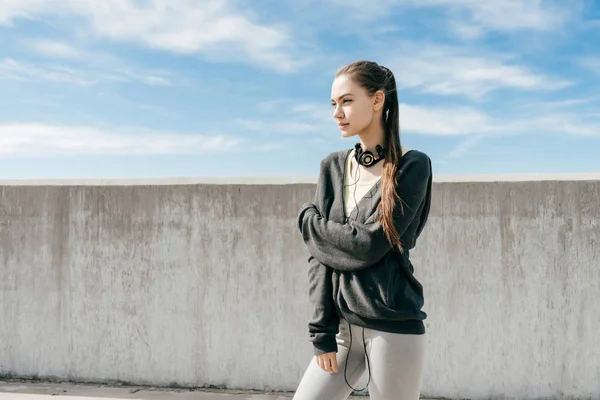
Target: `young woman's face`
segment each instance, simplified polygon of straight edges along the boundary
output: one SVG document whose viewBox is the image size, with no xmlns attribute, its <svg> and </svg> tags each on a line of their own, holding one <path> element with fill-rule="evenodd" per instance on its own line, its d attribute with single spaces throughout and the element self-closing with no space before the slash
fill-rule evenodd
<svg viewBox="0 0 600 400">
<path fill-rule="evenodd" d="M 347 75 L 341 75 L 334 80 L 331 93 L 331 98 L 333 109 L 333 117 L 337 122 L 343 137 L 350 137 L 366 131 L 373 123 L 378 100 L 375 96 L 370 96 L 366 90 Z"/>
</svg>

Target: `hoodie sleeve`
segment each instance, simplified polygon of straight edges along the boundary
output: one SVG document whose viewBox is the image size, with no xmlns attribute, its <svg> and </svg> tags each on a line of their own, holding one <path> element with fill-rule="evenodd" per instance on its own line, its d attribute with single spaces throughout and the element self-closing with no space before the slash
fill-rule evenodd
<svg viewBox="0 0 600 400">
<path fill-rule="evenodd" d="M 313 203 L 305 203 L 302 208 L 298 219 L 298 223 L 303 239 L 312 255 L 320 262 L 332 268 L 343 271 L 354 271 L 366 268 L 375 264 L 389 252 L 392 248 L 384 233 L 382 225 L 372 217 L 364 223 L 353 221 L 343 224 L 328 220 L 323 217 Z M 398 180 L 397 189 L 403 205 L 402 210 L 397 206 L 394 219 L 397 232 L 402 235 L 421 209 L 426 199 L 431 173 L 431 166 L 428 156 L 412 158 L 402 169 L 401 176 Z"/>
<path fill-rule="evenodd" d="M 312 342 L 315 355 L 332 352 L 337 352 L 336 334 L 338 333 L 340 320 L 337 314 L 333 296 L 333 287 L 332 276 L 333 270 L 320 263 L 311 255 L 308 261 L 309 266 L 308 270 L 309 284 L 309 300 L 311 311 L 308 327 L 310 337 L 309 341 Z"/>
<path fill-rule="evenodd" d="M 332 352 L 337 352 L 337 348 L 336 335 L 339 330 L 339 318 L 334 300 L 333 291 L 333 269 L 319 262 L 312 254 L 308 259 L 308 293 L 310 308 L 310 315 L 308 323 L 309 340 L 313 345 L 314 354 L 317 355 Z M 319 212 L 317 206 L 323 207 L 324 199 L 320 197 L 326 196 L 326 187 L 325 182 L 328 178 L 324 172 L 324 167 L 327 163 L 324 159 L 321 163 L 321 172 L 317 184 L 317 188 L 314 198 L 314 204 L 310 202 L 315 211 Z"/>
</svg>

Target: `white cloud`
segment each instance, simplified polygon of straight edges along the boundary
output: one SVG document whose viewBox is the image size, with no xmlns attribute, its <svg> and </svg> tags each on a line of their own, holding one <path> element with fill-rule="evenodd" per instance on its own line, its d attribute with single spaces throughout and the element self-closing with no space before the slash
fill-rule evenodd
<svg viewBox="0 0 600 400">
<path fill-rule="evenodd" d="M 20 41 L 20 45 L 24 48 L 30 50 L 31 52 L 49 59 L 58 60 L 71 61 L 75 63 L 87 64 L 92 66 L 96 66 L 100 68 L 115 68 L 122 65 L 127 63 L 126 62 L 112 54 L 96 49 L 86 49 L 83 45 L 79 46 L 72 43 L 44 38 L 36 37 L 30 37 Z"/>
<path fill-rule="evenodd" d="M 466 156 L 471 157 L 475 156 L 482 157 L 511 156 L 526 155 L 529 149 L 517 146 L 515 143 L 514 145 L 502 146 L 494 145 L 493 147 L 487 146 L 478 148 L 478 146 L 483 144 L 484 135 L 476 135 L 474 136 L 468 136 L 448 152 L 435 161 L 441 164 L 446 164 L 452 160 Z"/>
<path fill-rule="evenodd" d="M 343 16 L 342 20 L 365 21 L 377 19 L 389 13 L 392 7 L 398 7 L 403 0 L 384 0 L 368 2 L 361 0 L 329 0 L 325 2 L 322 0 L 296 0 L 302 4 L 312 13 L 318 15 L 326 11 L 337 13 L 337 16 Z M 324 6 L 328 5 L 334 6 L 328 9 Z"/>
<path fill-rule="evenodd" d="M 600 113 L 592 114 L 586 114 L 575 111 L 562 111 L 541 107 L 529 109 L 524 112 L 517 110 L 494 113 L 481 111 L 468 107 L 431 107 L 402 104 L 400 110 L 400 123 L 402 131 L 413 134 L 442 135 L 506 136 L 531 134 L 542 135 L 600 136 Z M 476 144 L 478 139 L 474 139 L 464 144 L 469 148 Z M 464 151 L 463 148 L 456 151 Z"/>
<path fill-rule="evenodd" d="M 257 109 L 262 113 L 271 113 L 279 115 L 286 115 L 293 119 L 297 117 L 305 119 L 324 121 L 332 121 L 333 110 L 330 104 L 330 102 L 326 97 L 321 104 L 309 103 L 304 103 L 300 102 L 296 99 L 291 99 L 281 98 L 267 101 L 262 101 L 257 104 Z"/>
<path fill-rule="evenodd" d="M 237 118 L 233 121 L 246 130 L 260 132 L 273 135 L 285 135 L 306 134 L 310 133 L 312 137 L 319 136 L 328 136 L 336 126 L 332 116 L 332 108 L 330 108 L 328 101 L 324 101 L 321 105 L 310 103 L 299 103 L 294 99 L 277 99 L 258 103 L 256 107 L 259 113 L 255 118 Z"/>
<path fill-rule="evenodd" d="M 469 136 L 465 139 L 458 145 L 452 149 L 445 156 L 444 161 L 450 159 L 457 158 L 463 155 L 468 152 L 473 148 L 477 146 L 482 140 L 483 136 L 481 135 L 472 135 L 474 136 Z"/>
<path fill-rule="evenodd" d="M 32 81 L 33 80 L 42 80 L 60 83 L 66 83 L 78 85 L 92 85 L 97 81 L 82 71 L 75 70 L 64 66 L 53 64 L 42 67 L 31 64 L 19 62 L 9 58 L 0 61 L 0 79 Z"/>
<path fill-rule="evenodd" d="M 477 38 L 489 31 L 498 32 L 539 31 L 549 32 L 560 28 L 581 9 L 582 1 L 574 0 L 568 3 L 554 0 L 492 0 L 488 1 L 478 0 L 381 0 L 375 3 L 356 0 L 329 0 L 330 4 L 336 7 L 338 12 L 343 12 L 355 20 L 375 20 L 389 15 L 390 10 L 403 11 L 410 9 L 429 8 L 436 8 L 445 12 L 444 21 L 459 35 L 466 38 Z M 303 0 L 309 3 L 317 3 L 313 0 Z"/>
<path fill-rule="evenodd" d="M 550 101 L 533 101 L 529 99 L 522 100 L 520 101 L 516 100 L 512 102 L 513 108 L 521 110 L 523 112 L 529 112 L 533 115 L 548 115 L 557 113 L 562 114 L 567 110 L 571 113 L 576 112 L 583 116 L 589 115 L 597 110 L 600 103 L 600 95 L 594 96 L 566 97 Z"/>
<path fill-rule="evenodd" d="M 493 90 L 506 88 L 522 90 L 554 90 L 570 86 L 571 82 L 565 80 L 552 78 L 535 72 L 524 66 L 518 64 L 508 56 L 480 53 L 476 55 L 467 52 L 459 48 L 429 44 L 420 44 L 403 42 L 398 47 L 397 55 L 388 61 L 386 65 L 395 73 L 397 83 L 400 88 L 413 88 L 422 92 L 440 95 L 461 95 L 477 100 Z"/>
<path fill-rule="evenodd" d="M 600 76 L 600 57 L 592 56 L 588 56 L 586 57 L 582 57 L 578 62 L 580 66 L 589 70 Z"/>
<path fill-rule="evenodd" d="M 134 128 L 127 129 L 123 128 L 115 129 L 86 126 L 68 126 L 48 125 L 32 123 L 21 123 L 0 125 L 0 156 L 35 156 L 58 155 L 155 155 L 178 154 L 197 154 L 208 150 L 235 151 L 239 149 L 242 143 L 241 139 L 218 134 L 210 135 L 187 134 Z"/>
<path fill-rule="evenodd" d="M 245 130 L 261 132 L 269 134 L 287 134 L 310 133 L 315 133 L 319 131 L 319 126 L 308 122 L 298 121 L 267 121 L 256 119 L 235 118 L 234 122 L 241 126 Z"/>
<path fill-rule="evenodd" d="M 484 30 L 510 32 L 523 30 L 544 31 L 549 31 L 561 26 L 571 14 L 573 10 L 578 5 L 572 2 L 568 8 L 563 5 L 559 7 L 557 2 L 537 0 L 497 0 L 491 1 L 469 0 L 411 0 L 414 6 L 425 7 L 433 6 L 446 8 L 455 13 L 455 19 L 462 21 L 456 25 L 463 28 L 474 27 Z"/>
<path fill-rule="evenodd" d="M 83 52 L 66 43 L 45 39 L 39 39 L 33 40 L 29 39 L 25 44 L 36 53 L 56 58 L 75 59 L 85 59 L 91 56 Z"/>
<path fill-rule="evenodd" d="M 31 0 L 27 1 L 15 0 L 4 0 L 0 5 L 0 25 L 6 25 L 10 26 L 15 18 L 25 18 L 32 19 L 32 13 L 42 8 L 45 8 L 44 0 Z"/>
<path fill-rule="evenodd" d="M 400 125 L 403 132 L 419 134 L 444 135 L 467 135 L 477 133 L 486 133 L 495 129 L 495 123 L 490 117 L 483 113 L 468 107 L 429 107 L 400 104 Z"/>
<path fill-rule="evenodd" d="M 561 113 L 537 114 L 533 116 L 521 116 L 514 118 L 508 118 L 506 122 L 499 125 L 498 133 L 504 132 L 508 135 L 515 134 L 540 134 L 538 135 L 552 134 L 567 135 L 585 137 L 600 136 L 600 114 L 592 115 L 587 115 L 576 112 L 565 112 Z"/>
<path fill-rule="evenodd" d="M 294 71 L 306 62 L 293 56 L 290 48 L 292 41 L 291 33 L 281 26 L 273 27 L 256 23 L 244 16 L 240 9 L 229 1 L 223 0 L 201 1 L 193 0 L 153 0 L 142 2 L 131 0 L 4 0 L 0 6 L 0 23 L 9 24 L 20 18 L 36 19 L 54 15 L 80 17 L 85 22 L 84 30 L 100 38 L 122 42 L 141 44 L 153 48 L 181 54 L 202 54 L 210 58 L 233 60 L 252 63 L 285 72 Z"/>
<path fill-rule="evenodd" d="M 140 71 L 123 66 L 118 66 L 110 67 L 106 66 L 88 67 L 84 69 L 54 62 L 39 63 L 23 62 L 15 60 L 11 58 L 6 58 L 0 61 L 0 80 L 45 81 L 60 83 L 65 83 L 83 86 L 92 85 L 102 82 L 110 81 L 125 82 L 137 81 L 150 86 L 171 86 L 172 84 L 169 78 L 153 75 L 150 72 Z"/>
</svg>

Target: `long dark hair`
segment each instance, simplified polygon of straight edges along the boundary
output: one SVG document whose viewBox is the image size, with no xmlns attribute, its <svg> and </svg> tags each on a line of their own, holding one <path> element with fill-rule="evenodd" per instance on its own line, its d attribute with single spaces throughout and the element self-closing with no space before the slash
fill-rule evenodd
<svg viewBox="0 0 600 400">
<path fill-rule="evenodd" d="M 396 181 L 397 167 L 402 154 L 400 138 L 399 113 L 399 105 L 396 82 L 394 75 L 389 69 L 371 61 L 357 61 L 340 68 L 334 76 L 347 75 L 357 83 L 363 87 L 372 95 L 381 89 L 385 94 L 385 100 L 383 109 L 382 118 L 385 134 L 385 162 L 381 179 L 382 189 L 382 197 L 378 207 L 380 214 L 380 220 L 387 238 L 394 248 L 403 251 L 400 236 L 395 228 L 394 219 L 394 210 L 398 205 L 403 212 L 401 200 L 396 190 Z"/>
</svg>

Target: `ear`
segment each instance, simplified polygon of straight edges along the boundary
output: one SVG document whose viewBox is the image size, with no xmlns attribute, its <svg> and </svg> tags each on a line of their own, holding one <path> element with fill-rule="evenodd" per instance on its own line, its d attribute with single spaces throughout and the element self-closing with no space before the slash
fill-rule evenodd
<svg viewBox="0 0 600 400">
<path fill-rule="evenodd" d="M 384 105 L 385 101 L 385 94 L 382 90 L 378 90 L 374 95 L 373 98 L 374 104 L 373 104 L 375 112 L 376 111 L 378 111 L 382 109 Z"/>
</svg>

